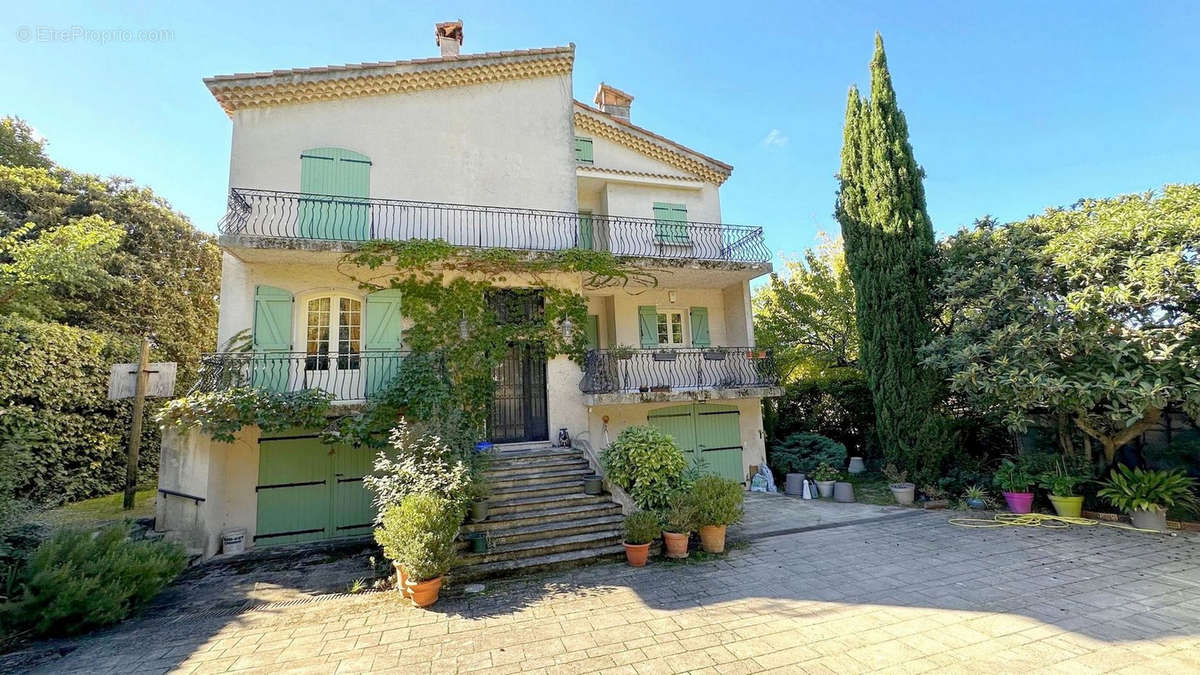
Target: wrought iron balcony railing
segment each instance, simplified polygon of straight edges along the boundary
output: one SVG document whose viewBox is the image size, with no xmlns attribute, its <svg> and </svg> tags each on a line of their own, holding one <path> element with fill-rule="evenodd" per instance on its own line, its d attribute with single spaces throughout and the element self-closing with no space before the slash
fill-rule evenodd
<svg viewBox="0 0 1200 675">
<path fill-rule="evenodd" d="M 779 379 L 772 351 L 743 347 L 713 348 L 617 350 L 593 350 L 588 352 L 585 365 L 585 373 L 580 385 L 582 392 L 591 394 L 687 391 L 777 386 Z"/>
<path fill-rule="evenodd" d="M 332 395 L 335 401 L 344 402 L 363 401 L 390 384 L 399 370 L 400 364 L 412 353 L 405 351 L 363 351 L 345 354 L 310 354 L 302 352 L 219 352 L 202 356 L 199 378 L 190 392 L 216 392 L 239 386 L 250 386 L 276 392 L 293 392 L 308 389 L 321 389 Z"/>
<path fill-rule="evenodd" d="M 644 218 L 514 208 L 371 198 L 357 198 L 240 188 L 231 188 L 227 212 L 219 224 L 221 234 L 304 240 L 350 242 L 383 239 L 387 240 L 440 239 L 455 245 L 537 251 L 551 251 L 579 248 L 602 250 L 625 256 L 741 262 L 766 262 L 771 258 L 761 227 L 712 223 L 656 220 Z"/>
</svg>

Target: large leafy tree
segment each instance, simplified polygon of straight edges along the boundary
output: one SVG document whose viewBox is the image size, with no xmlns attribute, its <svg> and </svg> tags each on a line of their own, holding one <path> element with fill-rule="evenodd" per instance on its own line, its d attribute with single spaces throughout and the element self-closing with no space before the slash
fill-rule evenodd
<svg viewBox="0 0 1200 675">
<path fill-rule="evenodd" d="M 944 245 L 939 293 L 946 309 L 947 331 L 926 348 L 927 363 L 946 372 L 953 389 L 1004 415 L 1007 426 L 1020 430 L 1035 422 L 1059 425 L 1062 449 L 1074 453 L 1073 436 L 1086 438 L 1085 453 L 1095 441 L 1102 447 L 1104 460 L 1111 464 L 1118 449 L 1157 422 L 1167 406 L 1179 406 L 1195 419 L 1200 412 L 1200 185 L 1171 185 L 1160 192 L 1081 201 L 1069 209 L 1051 209 L 1027 220 L 1002 226 L 987 219 L 949 239 Z"/>
<path fill-rule="evenodd" d="M 121 232 L 117 246 L 92 248 L 89 255 L 76 255 L 59 276 L 39 286 L 22 285 L 23 293 L 0 307 L 0 313 L 17 314 L 110 333 L 132 336 L 152 334 L 163 358 L 181 362 L 183 384 L 194 371 L 201 353 L 214 347 L 221 258 L 212 236 L 198 231 L 163 199 L 123 178 L 102 178 L 43 163 L 42 141 L 32 137 L 22 121 L 7 117 L 0 133 L 0 236 L 10 251 L 21 251 L 40 242 L 74 242 L 67 250 L 81 251 L 80 246 L 93 240 L 109 242 L 106 233 L 114 227 Z M 0 263 L 17 263 L 11 252 L 0 254 Z"/>
<path fill-rule="evenodd" d="M 840 241 L 826 241 L 816 250 L 806 250 L 802 260 L 790 260 L 785 263 L 787 274 L 772 274 L 766 285 L 756 292 L 753 301 L 756 344 L 773 349 L 785 381 L 824 375 L 832 369 L 856 367 L 858 361 L 859 339 L 856 322 L 854 287 Z"/>
<path fill-rule="evenodd" d="M 845 115 L 844 140 L 835 215 L 842 228 L 846 257 L 856 292 L 856 313 L 861 342 L 859 359 L 873 395 L 879 440 L 886 458 L 913 473 L 933 473 L 940 458 L 930 456 L 936 444 L 927 444 L 936 382 L 921 365 L 916 350 L 930 339 L 930 291 L 936 243 L 927 210 L 921 172 L 908 139 L 906 119 L 898 107 L 881 38 L 877 33 L 871 68 L 870 98 L 861 98 L 856 87 L 850 90 Z"/>
</svg>

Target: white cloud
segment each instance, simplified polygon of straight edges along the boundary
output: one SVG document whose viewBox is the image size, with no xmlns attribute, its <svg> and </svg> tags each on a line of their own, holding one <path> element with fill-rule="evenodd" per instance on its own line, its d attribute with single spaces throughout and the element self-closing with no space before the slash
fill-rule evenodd
<svg viewBox="0 0 1200 675">
<path fill-rule="evenodd" d="M 787 145 L 790 139 L 778 129 L 772 128 L 762 141 L 762 145 L 765 147 L 782 147 Z"/>
</svg>

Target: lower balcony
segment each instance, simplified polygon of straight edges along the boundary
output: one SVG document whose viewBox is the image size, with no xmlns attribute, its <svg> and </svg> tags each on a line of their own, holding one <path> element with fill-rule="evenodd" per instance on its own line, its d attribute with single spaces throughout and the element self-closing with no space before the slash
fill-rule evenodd
<svg viewBox="0 0 1200 675">
<path fill-rule="evenodd" d="M 310 389 L 319 389 L 331 394 L 335 403 L 362 403 L 369 397 L 387 387 L 395 377 L 403 360 L 412 353 L 405 351 L 361 351 L 343 354 L 332 353 L 310 354 L 303 352 L 222 352 L 202 356 L 199 379 L 190 392 L 216 392 L 240 386 L 250 386 L 276 392 L 292 392 Z"/>
<path fill-rule="evenodd" d="M 751 347 L 722 347 L 718 348 L 657 349 L 613 349 L 589 351 L 585 364 L 585 373 L 580 385 L 588 405 L 669 401 L 708 400 L 773 397 L 783 395 L 772 352 Z"/>
</svg>

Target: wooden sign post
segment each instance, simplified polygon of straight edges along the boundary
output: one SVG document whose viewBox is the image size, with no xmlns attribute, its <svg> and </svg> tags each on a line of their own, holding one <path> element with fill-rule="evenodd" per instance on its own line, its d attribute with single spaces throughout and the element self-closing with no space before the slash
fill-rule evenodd
<svg viewBox="0 0 1200 675">
<path fill-rule="evenodd" d="M 148 336 L 142 339 L 138 362 L 134 364 L 116 364 L 111 368 L 108 398 L 115 401 L 133 397 L 132 425 L 128 445 L 127 469 L 124 490 L 123 508 L 128 510 L 133 508 L 137 479 L 137 469 L 146 397 L 170 397 L 173 393 L 176 370 L 176 364 L 172 362 L 149 363 L 150 340 Z"/>
</svg>

